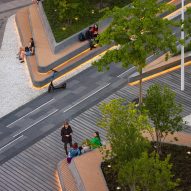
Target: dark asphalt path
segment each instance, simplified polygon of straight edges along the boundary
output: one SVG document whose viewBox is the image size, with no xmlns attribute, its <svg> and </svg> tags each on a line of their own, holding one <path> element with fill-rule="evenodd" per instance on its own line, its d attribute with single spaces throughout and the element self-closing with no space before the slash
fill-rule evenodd
<svg viewBox="0 0 191 191">
<path fill-rule="evenodd" d="M 121 88 L 126 85 L 128 80 L 127 76 L 133 69 L 127 70 L 121 68 L 120 64 L 116 65 L 112 64 L 110 70 L 105 72 L 97 72 L 96 68 L 90 67 L 92 68 L 87 69 L 76 76 L 67 81 L 67 89 L 63 90 L 58 90 L 52 93 L 46 93 L 42 95 L 6 116 L 0 119 L 0 162 L 1 164 L 13 156 L 37 141 L 51 132 L 55 130 L 60 127 L 63 123 L 65 119 L 70 120 L 88 108 L 97 103 L 117 90 Z"/>
</svg>

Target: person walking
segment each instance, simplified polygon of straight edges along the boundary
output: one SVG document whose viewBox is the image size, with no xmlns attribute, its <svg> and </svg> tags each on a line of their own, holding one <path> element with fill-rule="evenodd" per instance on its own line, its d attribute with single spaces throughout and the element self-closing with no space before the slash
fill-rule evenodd
<svg viewBox="0 0 191 191">
<path fill-rule="evenodd" d="M 73 132 L 71 127 L 67 121 L 66 122 L 65 120 L 64 125 L 61 130 L 62 142 L 64 143 L 64 147 L 66 154 L 67 156 L 68 154 L 67 145 L 69 144 L 71 148 L 72 146 L 72 132 Z"/>
</svg>

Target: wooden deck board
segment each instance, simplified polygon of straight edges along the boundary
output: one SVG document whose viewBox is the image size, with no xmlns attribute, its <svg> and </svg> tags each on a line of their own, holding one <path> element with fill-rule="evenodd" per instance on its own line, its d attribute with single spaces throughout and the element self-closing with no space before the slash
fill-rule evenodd
<svg viewBox="0 0 191 191">
<path fill-rule="evenodd" d="M 42 176 L 41 177 L 38 173 L 39 170 L 37 168 L 37 170 L 31 167 L 32 166 L 25 162 L 21 162 L 23 163 L 16 161 L 18 160 L 13 160 L 14 163 L 20 168 L 21 168 L 26 172 L 31 172 L 29 173 L 33 176 L 31 177 L 35 176 L 40 181 L 40 185 L 44 185 L 47 186 L 47 184 L 51 185 L 52 183 L 52 177 L 50 178 L 48 178 L 48 174 L 46 174 L 46 179 L 43 179 Z"/>
</svg>

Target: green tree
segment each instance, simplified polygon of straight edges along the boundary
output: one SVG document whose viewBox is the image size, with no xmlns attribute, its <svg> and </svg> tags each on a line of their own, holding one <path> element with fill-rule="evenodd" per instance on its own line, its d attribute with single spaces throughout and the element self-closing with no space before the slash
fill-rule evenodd
<svg viewBox="0 0 191 191">
<path fill-rule="evenodd" d="M 47 16 L 50 23 L 58 23 L 58 19 L 54 19 L 59 17 L 56 6 L 55 7 L 55 2 L 51 0 L 45 0 L 43 3 L 43 8 L 45 9 L 46 15 Z"/>
<path fill-rule="evenodd" d="M 123 99 L 115 99 L 107 103 L 100 104 L 100 108 L 102 116 L 100 120 L 99 125 L 107 130 L 107 137 L 109 142 L 111 146 L 111 149 L 106 151 L 108 152 L 110 158 L 115 158 L 115 168 L 120 169 L 126 162 L 130 161 L 135 158 L 139 158 L 142 152 L 147 150 L 150 144 L 142 135 L 142 131 L 146 130 L 146 129 L 150 128 L 147 116 L 140 113 L 140 111 L 136 109 L 134 104 L 123 105 L 124 101 Z"/>
<path fill-rule="evenodd" d="M 186 37 L 188 38 L 191 37 L 191 8 L 188 8 L 186 12 L 186 17 L 184 23 L 184 28 L 186 33 Z"/>
<path fill-rule="evenodd" d="M 152 120 L 154 127 L 154 131 L 150 131 L 152 137 L 155 142 L 156 140 L 158 153 L 161 154 L 161 147 L 162 143 L 168 134 L 174 134 L 174 132 L 182 131 L 183 127 L 183 120 L 181 115 L 182 109 L 181 105 L 176 103 L 175 96 L 175 94 L 169 87 L 156 84 L 153 85 L 151 85 L 147 91 L 146 97 L 144 101 L 145 105 L 145 107 L 148 111 L 148 115 L 151 120 Z"/>
<path fill-rule="evenodd" d="M 119 176 L 120 183 L 125 186 L 129 186 L 129 189 L 132 191 L 140 190 L 145 191 L 166 191 L 173 190 L 177 187 L 178 183 L 178 180 L 174 181 L 173 180 L 173 175 L 171 172 L 172 165 L 169 163 L 170 156 L 167 156 L 165 160 L 161 161 L 158 154 L 154 153 L 152 153 L 150 157 L 147 152 L 144 152 L 139 159 L 136 159 L 128 162 L 124 164 L 124 166 L 120 169 Z"/>
<path fill-rule="evenodd" d="M 59 15 L 59 19 L 62 21 L 66 21 L 68 23 L 66 24 L 71 24 L 74 19 L 88 14 L 89 13 L 90 15 L 90 11 L 89 8 L 90 4 L 88 0 L 58 0 L 54 0 L 54 4 Z M 82 10 L 83 8 L 83 12 Z"/>
<path fill-rule="evenodd" d="M 162 51 L 165 52 L 169 51 L 172 52 L 177 52 L 176 44 L 177 38 L 173 35 L 172 26 L 176 24 L 172 21 L 160 17 L 158 16 L 166 11 L 171 9 L 171 6 L 164 3 L 157 3 L 157 0 L 133 0 L 132 5 L 122 8 L 115 8 L 107 13 L 106 17 L 110 16 L 114 19 L 111 24 L 99 37 L 99 45 L 112 44 L 121 45 L 117 49 L 108 51 L 100 60 L 93 64 L 98 68 L 99 71 L 105 68 L 109 69 L 110 63 L 115 62 L 115 63 L 122 62 L 123 67 L 127 67 L 132 64 L 136 66 L 137 70 L 140 74 L 140 85 L 139 102 L 142 103 L 142 70 L 145 66 L 147 57 L 152 54 L 157 54 Z"/>
</svg>

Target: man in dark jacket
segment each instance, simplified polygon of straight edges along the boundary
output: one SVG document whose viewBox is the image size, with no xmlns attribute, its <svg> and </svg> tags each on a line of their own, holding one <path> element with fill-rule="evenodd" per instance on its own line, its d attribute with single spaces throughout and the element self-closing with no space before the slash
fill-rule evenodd
<svg viewBox="0 0 191 191">
<path fill-rule="evenodd" d="M 64 143 L 64 147 L 66 154 L 67 155 L 68 155 L 67 146 L 67 144 L 71 145 L 69 146 L 72 147 L 72 134 L 71 136 L 72 132 L 73 132 L 71 127 L 67 121 L 66 122 L 65 120 L 64 125 L 61 131 L 62 141 Z"/>
</svg>

